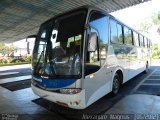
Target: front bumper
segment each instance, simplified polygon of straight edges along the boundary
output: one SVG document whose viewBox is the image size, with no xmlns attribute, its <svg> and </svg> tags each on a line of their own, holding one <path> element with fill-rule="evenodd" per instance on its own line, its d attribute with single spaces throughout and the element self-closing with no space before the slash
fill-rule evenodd
<svg viewBox="0 0 160 120">
<path fill-rule="evenodd" d="M 44 90 L 35 86 L 32 83 L 31 85 L 32 89 L 35 94 L 43 98 L 56 103 L 59 104 L 60 104 L 64 106 L 76 109 L 83 109 L 87 107 L 86 105 L 85 98 L 85 90 L 83 90 L 79 93 L 75 94 L 65 94 L 57 93 L 49 91 Z"/>
</svg>

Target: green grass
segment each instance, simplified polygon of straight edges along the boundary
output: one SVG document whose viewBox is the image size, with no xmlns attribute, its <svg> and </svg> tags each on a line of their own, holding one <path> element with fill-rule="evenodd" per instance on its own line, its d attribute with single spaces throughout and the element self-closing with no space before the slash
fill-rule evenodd
<svg viewBox="0 0 160 120">
<path fill-rule="evenodd" d="M 17 63 L 0 63 L 0 66 L 11 66 L 15 65 L 28 64 L 32 64 L 29 62 L 21 62 Z"/>
</svg>

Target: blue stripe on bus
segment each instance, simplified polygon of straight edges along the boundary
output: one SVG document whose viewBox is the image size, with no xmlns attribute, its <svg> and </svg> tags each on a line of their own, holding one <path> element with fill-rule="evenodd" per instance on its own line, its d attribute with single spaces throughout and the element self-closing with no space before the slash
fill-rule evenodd
<svg viewBox="0 0 160 120">
<path fill-rule="evenodd" d="M 74 83 L 75 81 L 76 83 L 76 79 L 51 79 L 39 78 L 34 76 L 33 79 L 37 84 L 43 87 L 52 89 L 53 88 L 61 88 L 66 87 Z M 40 80 L 35 80 L 38 79 Z"/>
</svg>

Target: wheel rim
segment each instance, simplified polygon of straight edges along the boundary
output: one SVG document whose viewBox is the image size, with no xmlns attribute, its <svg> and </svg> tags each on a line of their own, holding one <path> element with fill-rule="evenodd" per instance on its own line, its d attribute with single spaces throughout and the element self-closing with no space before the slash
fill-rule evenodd
<svg viewBox="0 0 160 120">
<path fill-rule="evenodd" d="M 120 85 L 119 81 L 116 76 L 113 82 L 113 93 L 116 94 L 118 93 Z"/>
</svg>

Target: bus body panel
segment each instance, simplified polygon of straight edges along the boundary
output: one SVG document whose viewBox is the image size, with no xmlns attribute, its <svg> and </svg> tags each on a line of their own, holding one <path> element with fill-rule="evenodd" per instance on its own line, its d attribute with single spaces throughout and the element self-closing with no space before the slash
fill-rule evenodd
<svg viewBox="0 0 160 120">
<path fill-rule="evenodd" d="M 111 85 L 110 87 L 111 81 L 111 72 L 107 72 L 106 67 L 104 67 L 95 73 L 91 74 L 87 76 L 86 77 L 84 80 L 84 87 L 86 94 L 85 92 L 86 96 L 87 106 L 89 105 L 98 99 L 103 96 L 107 93 L 111 91 Z"/>
<path fill-rule="evenodd" d="M 75 88 L 76 86 L 76 82 L 77 84 L 79 80 L 80 82 L 79 78 L 78 80 L 74 79 L 49 79 L 49 80 L 45 78 L 41 78 L 33 76 L 32 75 L 32 79 L 36 85 L 42 88 L 50 90 L 58 89 L 63 88 Z"/>
<path fill-rule="evenodd" d="M 82 90 L 80 93 L 71 95 L 69 93 L 68 95 L 66 94 L 57 93 L 49 91 L 44 90 L 34 86 L 35 85 L 31 85 L 32 89 L 34 93 L 42 98 L 46 99 L 50 101 L 54 102 L 58 104 L 60 104 L 67 107 L 78 109 L 83 109 L 87 107 L 86 105 L 85 98 L 85 90 Z"/>
</svg>

